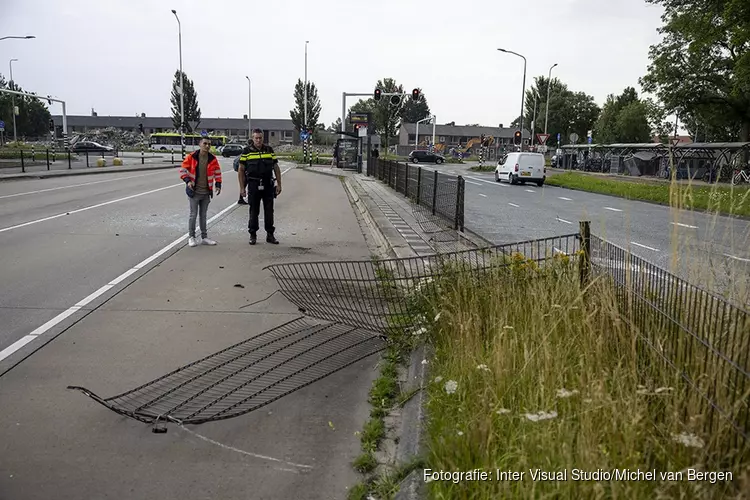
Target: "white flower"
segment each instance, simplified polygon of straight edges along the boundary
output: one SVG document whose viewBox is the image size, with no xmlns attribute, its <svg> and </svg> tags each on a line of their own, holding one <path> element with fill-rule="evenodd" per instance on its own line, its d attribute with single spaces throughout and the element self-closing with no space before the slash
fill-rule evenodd
<svg viewBox="0 0 750 500">
<path fill-rule="evenodd" d="M 706 445 L 701 438 L 693 434 L 688 434 L 684 432 L 678 435 L 672 434 L 672 440 L 678 442 L 688 447 L 702 448 Z"/>
<path fill-rule="evenodd" d="M 657 388 L 654 392 L 655 394 L 659 394 L 663 392 L 668 392 L 673 390 L 673 388 L 671 387 L 659 387 L 661 388 Z"/>
<path fill-rule="evenodd" d="M 514 330 L 514 327 L 512 326 L 507 325 L 503 327 L 503 329 L 508 330 Z"/>
<path fill-rule="evenodd" d="M 558 304 L 553 304 L 552 307 L 553 309 L 557 309 L 562 308 L 562 306 Z"/>
<path fill-rule="evenodd" d="M 496 413 L 500 415 L 507 414 L 511 413 L 509 412 L 511 411 L 505 408 L 501 408 L 497 410 Z"/>
<path fill-rule="evenodd" d="M 423 359 L 421 363 L 422 365 L 426 365 L 428 364 L 428 360 L 427 359 Z"/>
<path fill-rule="evenodd" d="M 575 390 L 570 391 L 564 388 L 560 389 L 558 389 L 557 393 L 557 397 L 560 398 L 567 398 L 578 393 L 580 391 L 573 389 Z"/>
<path fill-rule="evenodd" d="M 416 285 L 415 287 L 416 291 L 420 291 L 424 285 L 431 283 L 434 279 L 430 277 L 427 278 L 421 279 Z"/>
<path fill-rule="evenodd" d="M 553 419 L 557 417 L 558 415 L 556 411 L 549 412 L 549 413 L 541 411 L 536 414 L 528 414 L 528 413 L 524 415 L 527 419 L 531 421 L 536 422 L 543 420 Z"/>
<path fill-rule="evenodd" d="M 459 431 L 461 430 L 457 431 L 457 435 L 459 436 L 463 436 L 464 435 L 463 431 Z"/>
<path fill-rule="evenodd" d="M 583 399 L 583 402 L 586 403 L 592 403 L 593 401 L 593 400 L 589 398 L 587 398 Z"/>
<path fill-rule="evenodd" d="M 436 378 L 435 376 L 434 382 L 437 383 L 441 382 L 443 379 L 443 377 L 441 376 L 437 376 Z"/>
<path fill-rule="evenodd" d="M 434 322 L 436 322 L 440 319 L 442 312 L 438 312 L 436 316 L 434 318 Z"/>
<path fill-rule="evenodd" d="M 481 364 L 477 366 L 478 371 L 479 370 L 482 370 L 488 372 L 490 371 L 486 364 Z"/>
<path fill-rule="evenodd" d="M 412 335 L 417 336 L 418 336 L 427 332 L 427 330 L 425 327 L 421 327 L 421 328 L 413 332 Z"/>
<path fill-rule="evenodd" d="M 570 309 L 573 310 L 578 310 L 579 308 L 579 306 L 571 306 Z"/>
<path fill-rule="evenodd" d="M 444 386 L 444 391 L 445 389 L 446 393 L 451 394 L 455 393 L 455 392 L 457 388 L 457 382 L 453 380 L 450 380 L 446 382 Z"/>
</svg>

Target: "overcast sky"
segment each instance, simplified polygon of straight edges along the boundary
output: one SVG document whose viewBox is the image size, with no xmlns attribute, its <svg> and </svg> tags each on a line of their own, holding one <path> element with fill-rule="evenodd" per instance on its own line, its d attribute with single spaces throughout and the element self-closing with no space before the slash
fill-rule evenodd
<svg viewBox="0 0 750 500">
<path fill-rule="evenodd" d="M 172 77 L 179 64 L 177 22 L 170 9 L 176 9 L 182 25 L 183 69 L 195 84 L 203 117 L 243 117 L 248 107 L 247 74 L 252 80 L 253 118 L 289 118 L 295 82 L 304 77 L 305 43 L 308 39 L 308 78 L 318 86 L 322 105 L 321 121 L 328 125 L 341 115 L 342 92 L 372 92 L 377 79 L 392 77 L 408 91 L 421 87 L 439 123 L 507 125 L 520 113 L 523 59 L 496 51 L 499 46 L 527 56 L 527 89 L 535 76 L 546 75 L 551 64 L 558 63 L 552 74 L 574 89 L 593 95 L 600 106 L 609 93 L 620 93 L 627 85 L 636 87 L 648 64 L 648 46 L 659 41 L 658 29 L 662 9 L 639 0 L 539 0 L 532 2 L 477 0 L 416 2 L 404 0 L 354 1 L 314 0 L 267 1 L 121 0 L 0 0 L 0 35 L 36 35 L 36 40 L 0 40 L 0 73 L 7 77 L 9 60 L 13 58 L 14 79 L 27 90 L 67 100 L 67 113 L 89 115 L 92 107 L 101 115 L 169 116 Z M 60 105 L 52 105 L 52 114 L 60 114 Z M 357 100 L 348 97 L 348 107 Z"/>
</svg>

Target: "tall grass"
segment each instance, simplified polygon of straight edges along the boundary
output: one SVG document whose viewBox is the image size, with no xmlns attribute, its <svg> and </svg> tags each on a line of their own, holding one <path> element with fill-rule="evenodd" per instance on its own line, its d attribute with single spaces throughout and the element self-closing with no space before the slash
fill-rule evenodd
<svg viewBox="0 0 750 500">
<path fill-rule="evenodd" d="M 495 481 L 431 481 L 428 486 L 431 498 L 740 498 L 741 492 L 750 490 L 750 444 L 739 439 L 726 418 L 715 418 L 709 434 L 705 434 L 705 403 L 688 390 L 677 372 L 664 363 L 654 350 L 640 342 L 642 332 L 627 319 L 630 312 L 608 279 L 595 279 L 585 291 L 579 286 L 577 266 L 564 257 L 540 270 L 532 263 L 520 261 L 481 275 L 447 272 L 437 284 L 438 292 L 422 302 L 423 314 L 435 319 L 429 334 L 435 357 L 428 360 L 431 374 L 428 382 L 427 469 L 450 472 L 478 469 L 491 472 Z M 656 471 L 655 481 L 575 481 L 572 470 L 591 471 L 621 469 Z M 733 473 L 733 481 L 687 481 L 689 470 Z M 530 472 L 539 469 L 550 472 L 568 471 L 566 481 L 533 481 Z M 525 472 L 522 481 L 497 481 L 496 470 Z M 703 358 L 695 358 L 709 381 L 719 370 Z M 660 474 L 683 471 L 682 480 L 671 481 Z M 654 319 L 649 325 L 656 329 L 664 322 Z"/>
</svg>

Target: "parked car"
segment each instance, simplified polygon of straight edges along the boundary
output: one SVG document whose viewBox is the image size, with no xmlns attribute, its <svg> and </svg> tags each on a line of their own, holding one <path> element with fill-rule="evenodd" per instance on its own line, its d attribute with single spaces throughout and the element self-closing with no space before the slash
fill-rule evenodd
<svg viewBox="0 0 750 500">
<path fill-rule="evenodd" d="M 241 154 L 245 146 L 238 144 L 227 144 L 222 148 L 221 152 L 222 156 L 226 157 L 237 156 Z"/>
<path fill-rule="evenodd" d="M 541 187 L 544 183 L 546 179 L 546 171 L 544 155 L 539 153 L 515 152 L 504 156 L 499 160 L 495 170 L 495 179 L 498 183 L 502 180 L 506 180 L 511 184 L 534 182 Z"/>
<path fill-rule="evenodd" d="M 425 162 L 433 162 L 437 164 L 441 164 L 444 163 L 445 159 L 442 155 L 424 150 L 415 150 L 410 152 L 408 157 L 410 161 L 414 163 Z"/>
<path fill-rule="evenodd" d="M 85 152 L 113 152 L 114 148 L 110 146 L 102 145 L 98 143 L 91 141 L 80 141 L 73 145 L 71 149 L 74 153 Z"/>
</svg>

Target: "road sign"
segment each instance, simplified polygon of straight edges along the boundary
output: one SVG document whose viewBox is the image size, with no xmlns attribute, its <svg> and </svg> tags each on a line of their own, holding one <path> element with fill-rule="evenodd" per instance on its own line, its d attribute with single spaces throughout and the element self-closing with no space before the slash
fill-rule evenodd
<svg viewBox="0 0 750 500">
<path fill-rule="evenodd" d="M 208 135 L 206 130 L 202 130 L 200 134 L 202 137 L 206 137 Z"/>
<path fill-rule="evenodd" d="M 537 149 L 537 152 L 542 153 L 547 153 L 548 149 L 546 145 L 538 145 L 536 149 Z"/>
<path fill-rule="evenodd" d="M 570 134 L 569 138 L 572 143 L 576 143 L 579 137 L 577 133 L 576 134 L 575 132 Z"/>
<path fill-rule="evenodd" d="M 672 137 L 670 141 L 672 146 L 676 146 L 680 141 L 680 138 L 678 137 Z"/>
<path fill-rule="evenodd" d="M 536 134 L 537 142 L 541 145 L 545 145 L 547 140 L 550 136 L 550 134 L 546 134 L 542 133 L 544 134 Z"/>
<path fill-rule="evenodd" d="M 590 135 L 588 138 L 588 143 L 589 145 L 592 144 L 592 138 Z"/>
<path fill-rule="evenodd" d="M 300 140 L 303 141 L 307 140 L 308 136 L 308 135 L 305 131 L 301 131 L 300 134 Z"/>
<path fill-rule="evenodd" d="M 5 126 L 5 122 L 1 120 L 0 121 L 0 128 L 4 128 Z"/>
<path fill-rule="evenodd" d="M 561 134 L 559 133 L 557 133 L 557 142 L 559 143 L 561 138 Z"/>
</svg>

